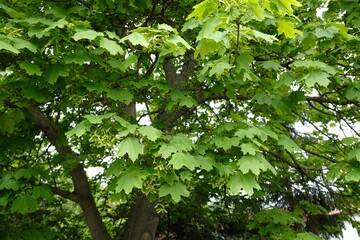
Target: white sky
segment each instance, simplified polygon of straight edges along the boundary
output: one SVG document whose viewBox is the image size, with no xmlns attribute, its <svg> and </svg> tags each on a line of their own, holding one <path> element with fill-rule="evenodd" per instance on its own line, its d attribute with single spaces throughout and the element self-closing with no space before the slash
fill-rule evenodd
<svg viewBox="0 0 360 240">
<path fill-rule="evenodd" d="M 352 227 L 351 224 L 347 223 L 344 225 L 346 226 L 344 231 L 343 232 L 343 238 L 334 238 L 331 240 L 360 240 L 360 238 L 357 232 L 357 230 Z M 357 220 L 359 220 L 358 217 Z"/>
</svg>

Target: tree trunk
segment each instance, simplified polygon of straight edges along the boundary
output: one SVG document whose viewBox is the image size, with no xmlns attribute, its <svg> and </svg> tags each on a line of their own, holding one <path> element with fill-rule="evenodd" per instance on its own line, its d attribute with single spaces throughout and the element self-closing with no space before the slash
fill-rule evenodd
<svg viewBox="0 0 360 240">
<path fill-rule="evenodd" d="M 140 193 L 139 192 L 137 201 L 131 206 L 129 217 L 126 225 L 125 234 L 125 240 L 154 240 L 157 228 L 159 222 L 159 218 L 155 208 L 157 201 L 151 202 L 149 200 L 144 194 Z M 124 103 L 118 103 L 119 111 L 119 116 L 129 116 L 133 118 L 132 120 L 136 121 L 136 102 L 132 102 L 126 106 Z"/>
<path fill-rule="evenodd" d="M 101 215 L 98 210 L 84 169 L 81 164 L 77 164 L 75 168 L 71 171 L 71 175 L 74 186 L 74 192 L 69 192 L 55 187 L 51 188 L 53 192 L 58 195 L 73 201 L 77 203 L 81 206 L 86 223 L 94 240 L 111 240 L 111 237 L 102 221 Z M 65 158 L 72 158 L 77 161 L 78 156 L 67 143 L 67 141 L 61 141 L 61 139 L 66 139 L 61 132 L 59 127 L 41 112 L 38 107 L 28 107 L 23 110 L 30 115 L 34 123 L 42 130 L 61 156 Z"/>
<path fill-rule="evenodd" d="M 85 221 L 89 229 L 94 240 L 110 240 L 112 239 L 107 230 L 103 222 L 102 223 L 102 218 L 98 210 L 94 199 L 91 190 L 86 174 L 82 165 L 80 164 L 75 168 L 71 172 L 73 182 L 75 187 L 74 192 L 79 198 L 78 203 L 82 209 Z"/>
<path fill-rule="evenodd" d="M 151 202 L 149 200 L 145 195 L 140 195 L 138 199 L 131 208 L 130 215 L 127 222 L 125 236 L 125 240 L 154 240 L 157 228 L 159 222 L 159 218 L 155 208 L 157 201 Z"/>
</svg>

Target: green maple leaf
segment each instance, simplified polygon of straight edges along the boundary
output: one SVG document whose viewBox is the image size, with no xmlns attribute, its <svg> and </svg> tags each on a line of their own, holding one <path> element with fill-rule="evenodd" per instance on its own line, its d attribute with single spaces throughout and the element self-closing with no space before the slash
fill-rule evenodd
<svg viewBox="0 0 360 240">
<path fill-rule="evenodd" d="M 117 154 L 118 156 L 122 156 L 126 154 L 128 154 L 129 158 L 133 161 L 137 160 L 139 155 L 142 154 L 143 154 L 143 145 L 140 144 L 138 139 L 134 137 L 126 137 L 118 146 L 118 150 Z"/>
<path fill-rule="evenodd" d="M 355 159 L 358 161 L 360 161 L 360 148 L 355 148 L 357 149 L 353 149 L 349 151 L 347 158 L 348 160 Z"/>
<path fill-rule="evenodd" d="M 124 175 L 118 180 L 117 181 L 116 185 L 117 183 L 116 189 L 115 187 L 116 192 L 121 192 L 123 189 L 126 194 L 132 193 L 131 192 L 134 187 L 135 188 L 142 188 L 142 184 L 149 174 L 148 172 L 141 169 L 140 167 L 136 166 L 131 166 L 126 169 L 126 170 Z"/>
<path fill-rule="evenodd" d="M 54 22 L 48 27 L 44 30 L 46 32 L 52 30 L 50 29 L 59 28 L 63 28 L 69 23 L 64 19 L 59 19 L 58 21 Z"/>
<path fill-rule="evenodd" d="M 169 165 L 173 165 L 174 170 L 175 169 L 179 169 L 185 166 L 186 167 L 190 170 L 192 170 L 196 169 L 194 168 L 199 166 L 199 164 L 191 154 L 182 152 L 179 152 L 174 154 L 169 162 Z"/>
<path fill-rule="evenodd" d="M 288 225 L 290 223 L 294 222 L 294 218 L 289 214 L 281 210 L 277 209 L 273 209 L 269 210 L 269 215 L 273 220 L 274 223 L 279 223 L 284 225 Z"/>
<path fill-rule="evenodd" d="M 303 5 L 302 4 L 296 0 L 278 0 L 278 6 L 283 9 L 290 14 L 294 13 L 293 12 L 292 5 L 299 7 Z"/>
<path fill-rule="evenodd" d="M 264 10 L 259 4 L 255 2 L 251 2 L 249 5 L 249 7 L 250 11 L 254 13 L 258 20 L 263 20 L 264 18 Z"/>
<path fill-rule="evenodd" d="M 236 124 L 232 122 L 227 122 L 220 124 L 216 130 L 217 133 L 226 132 L 228 132 L 234 130 L 236 126 Z"/>
<path fill-rule="evenodd" d="M 248 70 L 250 69 L 250 65 L 252 62 L 254 60 L 252 55 L 248 52 L 243 52 L 238 56 L 236 64 L 237 71 L 240 71 L 241 69 Z"/>
<path fill-rule="evenodd" d="M 0 179 L 0 190 L 3 189 L 9 189 L 18 190 L 20 186 L 20 183 L 16 180 L 15 179 L 11 174 L 5 174 L 5 176 Z"/>
<path fill-rule="evenodd" d="M 115 32 L 105 31 L 108 37 L 112 39 L 119 40 L 120 40 L 120 39 L 116 33 Z"/>
<path fill-rule="evenodd" d="M 237 165 L 238 165 L 240 170 L 245 174 L 251 171 L 253 173 L 256 175 L 259 175 L 261 170 L 266 170 L 266 168 L 260 161 L 256 156 L 244 156 L 238 161 Z"/>
<path fill-rule="evenodd" d="M 255 155 L 257 151 L 258 152 L 259 151 L 259 147 L 258 147 L 252 143 L 245 143 L 241 145 L 241 151 L 245 154 Z"/>
<path fill-rule="evenodd" d="M 273 105 L 272 104 L 272 99 L 264 93 L 258 93 L 254 95 L 253 98 L 255 100 L 260 104 L 265 104 L 269 106 Z"/>
<path fill-rule="evenodd" d="M 91 82 L 87 82 L 83 84 L 85 85 L 83 86 L 85 86 L 87 90 L 91 91 L 95 91 L 99 93 L 106 92 L 110 90 L 107 87 L 100 83 Z"/>
<path fill-rule="evenodd" d="M 165 30 L 165 31 L 177 33 L 177 30 L 173 28 L 167 24 L 159 24 L 157 27 L 158 29 Z"/>
<path fill-rule="evenodd" d="M 17 197 L 13 202 L 11 209 L 12 212 L 26 213 L 31 212 L 37 209 L 38 208 L 38 204 L 35 198 L 31 196 L 19 196 L 21 197 Z"/>
<path fill-rule="evenodd" d="M 176 45 L 181 44 L 179 45 L 183 45 L 186 49 L 192 49 L 191 45 L 189 45 L 189 43 L 181 37 L 178 35 L 173 35 L 168 38 L 168 41 Z"/>
<path fill-rule="evenodd" d="M 138 175 L 126 174 L 120 178 L 117 182 L 117 186 L 115 190 L 118 192 L 124 190 L 125 193 L 128 194 L 132 191 L 133 188 L 141 188 L 142 186 L 143 181 Z"/>
<path fill-rule="evenodd" d="M 185 106 L 189 108 L 196 106 L 197 106 L 197 103 L 195 99 L 190 96 L 186 95 L 182 97 L 181 97 L 179 102 L 179 106 Z"/>
<path fill-rule="evenodd" d="M 272 69 L 276 71 L 278 71 L 282 69 L 283 68 L 278 61 L 273 61 L 269 60 L 271 61 L 264 61 L 262 64 L 263 68 L 266 69 Z"/>
<path fill-rule="evenodd" d="M 148 139 L 152 141 L 156 141 L 162 134 L 162 132 L 161 131 L 157 129 L 152 126 L 143 126 L 139 128 L 138 129 L 139 133 L 143 136 L 147 137 Z"/>
<path fill-rule="evenodd" d="M 109 114 L 100 115 L 96 115 L 92 114 L 84 115 L 83 117 L 87 119 L 91 124 L 101 124 L 102 122 L 102 120 L 107 119 L 115 115 L 112 113 L 107 113 Z"/>
<path fill-rule="evenodd" d="M 133 54 L 130 55 L 123 61 L 119 67 L 121 71 L 126 71 L 130 66 L 138 61 L 138 56 Z"/>
<path fill-rule="evenodd" d="M 64 77 L 69 76 L 69 72 L 71 70 L 66 66 L 59 63 L 56 63 L 48 68 L 48 69 L 45 73 L 45 78 L 50 84 L 54 85 L 55 83 L 59 77 Z"/>
<path fill-rule="evenodd" d="M 218 171 L 219 171 L 219 175 L 222 176 L 229 176 L 235 173 L 235 170 L 233 169 L 236 169 L 232 163 L 224 165 L 225 164 L 222 164 L 216 163 L 215 166 Z"/>
<path fill-rule="evenodd" d="M 245 137 L 249 138 L 251 140 L 256 136 L 258 136 L 261 140 L 265 141 L 267 139 L 267 135 L 269 135 L 264 131 L 256 127 L 248 127 L 250 128 L 240 129 L 235 132 L 235 136 L 239 137 L 239 139 L 243 139 Z"/>
<path fill-rule="evenodd" d="M 129 41 L 134 45 L 140 45 L 146 47 L 148 47 L 150 45 L 148 40 L 145 34 L 137 32 L 134 32 L 129 35 L 121 39 L 121 42 L 128 40 Z"/>
<path fill-rule="evenodd" d="M 345 162 L 346 161 L 341 161 L 331 166 L 329 170 L 326 174 L 326 177 L 329 179 L 333 180 L 337 179 L 341 177 L 343 173 L 343 169 L 347 166 Z"/>
<path fill-rule="evenodd" d="M 9 7 L 6 5 L 2 3 L 0 3 L 0 5 L 1 9 L 2 9 L 11 17 L 15 19 L 21 19 L 26 17 L 26 16 L 23 12 L 19 12 L 10 7 Z"/>
<path fill-rule="evenodd" d="M 187 94 L 185 94 L 181 91 L 175 90 L 177 91 L 173 91 L 171 95 L 172 100 L 176 102 L 179 102 L 179 106 L 185 106 L 189 108 L 194 107 L 192 106 L 197 106 L 197 104 L 196 100 L 192 98 L 192 97 Z"/>
<path fill-rule="evenodd" d="M 317 70 L 318 69 L 319 69 L 332 75 L 336 74 L 336 69 L 333 67 L 323 62 L 306 59 L 304 60 L 298 60 L 293 62 L 292 66 L 297 67 L 312 68 Z"/>
<path fill-rule="evenodd" d="M 197 163 L 201 166 L 199 167 L 205 170 L 208 171 L 212 170 L 215 165 L 214 157 L 212 156 L 196 156 L 195 158 Z"/>
<path fill-rule="evenodd" d="M 258 154 L 256 156 L 257 158 L 264 167 L 263 171 L 264 170 L 269 169 L 275 176 L 277 173 L 276 169 L 262 156 L 264 155 Z"/>
<path fill-rule="evenodd" d="M 13 133 L 16 129 L 16 125 L 21 122 L 24 118 L 24 116 L 23 112 L 19 109 L 12 109 L 7 111 L 7 114 L 4 114 L 0 115 L 0 132 L 7 133 Z"/>
<path fill-rule="evenodd" d="M 110 40 L 104 37 L 101 37 L 100 40 L 100 47 L 104 48 L 109 51 L 110 54 L 113 55 L 120 54 L 124 54 L 124 52 L 123 50 L 117 42 L 113 40 Z"/>
<path fill-rule="evenodd" d="M 209 75 L 210 77 L 214 75 L 214 74 L 219 75 L 223 74 L 226 71 L 232 68 L 232 67 L 228 62 L 224 61 L 220 61 L 216 62 L 209 72 Z M 223 60 L 225 60 L 224 58 Z"/>
<path fill-rule="evenodd" d="M 0 199 L 0 206 L 6 207 L 7 203 L 9 202 L 7 196 L 1 196 Z"/>
<path fill-rule="evenodd" d="M 16 54 L 20 53 L 20 51 L 12 45 L 4 41 L 0 41 L 0 50 L 3 49 L 7 50 Z"/>
<path fill-rule="evenodd" d="M 294 91 L 289 95 L 288 100 L 289 100 L 288 105 L 293 108 L 296 108 L 300 102 L 305 101 L 306 99 L 305 92 L 301 91 Z"/>
<path fill-rule="evenodd" d="M 113 119 L 119 123 L 120 123 L 121 126 L 126 127 L 130 126 L 131 124 L 123 118 L 118 116 L 113 116 Z"/>
<path fill-rule="evenodd" d="M 172 173 L 166 173 L 164 177 L 163 177 L 165 181 L 166 182 L 170 185 L 173 185 L 174 183 L 179 181 L 179 179 L 178 175 L 175 175 L 177 174 L 170 172 Z"/>
<path fill-rule="evenodd" d="M 354 137 L 346 137 L 342 139 L 341 142 L 346 145 L 351 146 L 351 145 L 359 142 L 360 140 L 358 138 Z M 360 162 L 360 159 L 358 159 L 359 160 Z"/>
<path fill-rule="evenodd" d="M 278 140 L 278 144 L 282 146 L 287 150 L 291 152 L 295 149 L 301 151 L 301 148 L 289 137 L 285 135 L 281 135 Z"/>
<path fill-rule="evenodd" d="M 305 232 L 303 233 L 298 233 L 296 237 L 297 240 L 321 240 L 323 239 L 318 236 L 310 232 Z"/>
<path fill-rule="evenodd" d="M 194 145 L 192 141 L 184 134 L 178 134 L 174 136 L 173 136 L 170 141 L 170 145 L 174 146 L 178 151 L 182 151 L 181 150 L 185 151 L 189 151 L 193 149 Z"/>
<path fill-rule="evenodd" d="M 320 70 L 314 70 L 309 73 L 304 77 L 306 85 L 309 87 L 313 87 L 316 83 L 320 85 L 320 86 L 324 86 L 326 87 L 330 82 L 329 78 L 329 74 Z"/>
<path fill-rule="evenodd" d="M 164 179 L 169 185 L 173 185 L 174 183 L 179 181 L 179 179 L 178 175 L 174 174 L 176 173 L 170 172 L 168 173 L 166 173 L 164 177 Z"/>
<path fill-rule="evenodd" d="M 220 45 L 214 40 L 212 39 L 208 39 L 204 38 L 198 43 L 194 56 L 196 59 L 200 54 L 200 58 L 205 59 L 207 55 L 212 53 L 218 50 Z"/>
<path fill-rule="evenodd" d="M 360 179 L 360 168 L 355 168 L 351 169 L 351 171 L 345 175 L 345 180 L 348 181 L 353 181 L 358 182 Z"/>
<path fill-rule="evenodd" d="M 326 28 L 317 27 L 314 32 L 315 35 L 319 38 L 325 37 L 328 38 L 332 39 L 335 36 L 333 35 L 339 32 L 339 29 L 337 27 L 333 26 L 330 26 Z"/>
<path fill-rule="evenodd" d="M 206 21 L 198 35 L 197 38 L 198 41 L 204 38 L 210 38 L 211 35 L 222 22 L 220 18 L 213 16 L 215 17 L 212 17 L 208 20 Z"/>
<path fill-rule="evenodd" d="M 17 170 L 14 176 L 15 176 L 15 178 L 19 179 L 21 178 L 30 179 L 30 178 L 39 174 L 39 170 L 34 168 L 22 168 Z"/>
<path fill-rule="evenodd" d="M 73 128 L 66 133 L 66 136 L 69 137 L 73 136 L 74 135 L 78 137 L 80 137 L 86 133 L 90 128 L 91 127 L 91 123 L 87 120 L 83 120 Z"/>
<path fill-rule="evenodd" d="M 41 76 L 42 73 L 40 69 L 39 65 L 32 63 L 30 63 L 30 62 L 26 60 L 27 61 L 22 62 L 19 64 L 20 68 L 21 68 L 25 70 L 27 74 L 32 75 L 36 75 Z"/>
<path fill-rule="evenodd" d="M 228 185 L 230 189 L 230 192 L 234 194 L 238 194 L 242 189 L 249 195 L 251 196 L 254 192 L 253 188 L 254 189 L 262 190 L 261 189 L 261 188 L 255 179 L 255 175 L 251 173 L 244 174 L 239 172 L 238 172 L 230 178 Z"/>
<path fill-rule="evenodd" d="M 180 179 L 185 182 L 186 181 L 191 181 L 193 177 L 193 174 L 189 171 L 187 170 L 183 170 L 185 171 L 181 171 L 180 174 Z"/>
<path fill-rule="evenodd" d="M 15 122 L 7 117 L 6 115 L 1 116 L 0 114 L 0 132 L 7 133 L 13 133 L 15 130 Z"/>
<path fill-rule="evenodd" d="M 184 23 L 182 30 L 181 28 L 181 32 L 185 32 L 186 30 L 190 30 L 196 28 L 198 25 L 199 27 L 200 21 L 197 20 L 193 18 L 194 19 L 191 19 L 185 22 L 185 25 Z"/>
<path fill-rule="evenodd" d="M 201 20 L 208 16 L 217 11 L 219 3 L 219 1 L 215 0 L 206 0 L 194 6 L 194 11 L 185 19 L 188 20 L 194 17 L 195 18 L 199 20 Z"/>
<path fill-rule="evenodd" d="M 81 30 L 75 33 L 72 38 L 76 41 L 83 39 L 93 40 L 97 37 L 101 37 L 105 35 L 104 34 L 100 32 L 97 32 L 93 30 L 87 29 L 89 30 Z"/>
<path fill-rule="evenodd" d="M 275 36 L 263 33 L 263 32 L 258 31 L 251 29 L 253 30 L 251 30 L 255 38 L 259 38 L 265 40 L 266 42 L 273 43 L 273 42 L 278 40 Z"/>
<path fill-rule="evenodd" d="M 26 40 L 17 38 L 12 38 L 12 41 L 15 48 L 20 49 L 26 48 L 27 49 L 34 53 L 36 53 L 38 51 L 38 47 L 32 43 Z"/>
<path fill-rule="evenodd" d="M 112 68 L 116 68 L 114 69 L 120 68 L 120 67 L 122 63 L 122 61 L 118 59 L 110 59 L 108 62 Z"/>
<path fill-rule="evenodd" d="M 346 88 L 344 96 L 346 96 L 344 97 L 350 100 L 360 100 L 360 91 L 356 88 L 352 86 L 350 86 Z"/>
<path fill-rule="evenodd" d="M 49 187 L 47 186 L 35 186 L 32 190 L 32 196 L 37 199 L 39 198 L 41 199 L 45 198 L 49 200 L 51 199 L 53 195 Z"/>
<path fill-rule="evenodd" d="M 231 138 L 222 136 L 215 136 L 211 142 L 215 144 L 215 146 L 219 148 L 223 148 L 224 150 L 228 150 L 233 146 L 237 146 L 239 143 L 239 138 L 233 137 L 235 138 Z"/>
<path fill-rule="evenodd" d="M 295 25 L 292 21 L 284 19 L 281 19 L 278 23 L 278 33 L 279 35 L 283 33 L 284 34 L 286 38 L 294 38 L 295 36 L 295 34 L 302 35 L 302 32 L 296 29 L 295 30 Z"/>
<path fill-rule="evenodd" d="M 187 197 L 191 194 L 190 193 L 186 188 L 186 187 L 183 183 L 179 182 L 175 182 L 171 185 L 167 183 L 162 183 L 159 189 L 159 196 L 162 197 L 168 195 L 170 195 L 174 202 L 178 202 L 181 200 L 181 196 Z"/>
<path fill-rule="evenodd" d="M 115 89 L 113 90 L 108 90 L 106 94 L 109 98 L 116 101 L 120 101 L 126 104 L 130 104 L 132 101 L 134 97 L 132 93 L 124 89 L 119 90 Z"/>
<path fill-rule="evenodd" d="M 178 150 L 175 146 L 169 145 L 162 145 L 159 150 L 158 153 L 160 155 L 164 158 L 165 158 L 165 159 L 169 157 L 174 153 L 178 151 Z"/>
</svg>

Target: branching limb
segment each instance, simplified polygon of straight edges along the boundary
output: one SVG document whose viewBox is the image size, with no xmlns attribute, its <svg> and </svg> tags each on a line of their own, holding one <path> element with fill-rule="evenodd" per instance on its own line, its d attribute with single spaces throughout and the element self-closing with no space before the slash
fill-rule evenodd
<svg viewBox="0 0 360 240">
<path fill-rule="evenodd" d="M 57 187 L 51 187 L 51 191 L 55 194 L 62 197 L 77 203 L 79 203 L 81 202 L 81 198 L 80 200 L 79 196 L 72 192 L 66 191 Z"/>
</svg>

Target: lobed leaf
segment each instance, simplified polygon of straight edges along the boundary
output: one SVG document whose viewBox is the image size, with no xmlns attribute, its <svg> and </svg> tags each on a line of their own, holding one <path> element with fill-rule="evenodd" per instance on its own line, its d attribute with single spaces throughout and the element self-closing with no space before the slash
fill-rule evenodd
<svg viewBox="0 0 360 240">
<path fill-rule="evenodd" d="M 75 41 L 80 41 L 78 40 L 84 39 L 93 40 L 98 37 L 103 37 L 104 35 L 103 33 L 94 31 L 94 30 L 89 29 L 87 30 L 81 30 L 76 32 L 72 37 Z"/>
<path fill-rule="evenodd" d="M 244 190 L 247 194 L 251 196 L 254 192 L 253 188 L 254 189 L 262 190 L 261 189 L 261 188 L 255 179 L 255 175 L 250 173 L 245 174 L 238 172 L 230 178 L 230 180 L 228 183 L 229 189 L 230 187 L 230 192 L 234 194 L 238 194 L 241 190 Z"/>
<path fill-rule="evenodd" d="M 139 155 L 144 153 L 143 145 L 141 144 L 140 144 L 138 139 L 134 137 L 128 137 L 123 140 L 123 141 L 122 140 L 118 146 L 118 150 L 117 154 L 118 156 L 122 156 L 126 154 L 128 154 L 129 157 L 133 162 L 138 159 Z"/>
<path fill-rule="evenodd" d="M 186 186 L 182 183 L 177 181 L 170 185 L 171 184 L 165 183 L 161 184 L 161 185 L 159 189 L 159 196 L 162 197 L 168 195 L 172 196 L 171 197 L 176 203 L 180 201 L 182 196 L 187 197 L 191 194 L 190 193 L 186 188 Z"/>
<path fill-rule="evenodd" d="M 189 170 L 193 170 L 197 167 L 199 167 L 199 164 L 191 154 L 182 152 L 178 152 L 172 155 L 171 159 L 168 164 L 173 166 L 174 169 L 179 169 L 183 167 L 187 167 Z"/>
<path fill-rule="evenodd" d="M 11 211 L 13 212 L 26 213 L 35 211 L 38 207 L 38 204 L 35 198 L 31 196 L 21 196 L 19 197 L 18 197 L 14 200 L 12 205 L 11 207 Z"/>
</svg>

